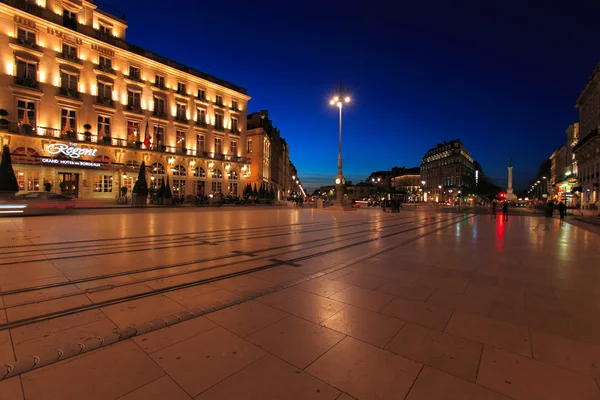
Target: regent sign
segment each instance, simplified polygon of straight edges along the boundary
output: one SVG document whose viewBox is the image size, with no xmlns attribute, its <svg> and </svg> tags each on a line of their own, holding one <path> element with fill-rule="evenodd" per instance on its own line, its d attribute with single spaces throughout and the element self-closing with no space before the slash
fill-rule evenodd
<svg viewBox="0 0 600 400">
<path fill-rule="evenodd" d="M 92 149 L 75 147 L 73 144 L 52 143 L 52 144 L 47 145 L 45 149 L 47 153 L 54 155 L 61 154 L 76 159 L 82 156 L 88 156 L 95 157 L 97 153 L 97 149 Z"/>
</svg>

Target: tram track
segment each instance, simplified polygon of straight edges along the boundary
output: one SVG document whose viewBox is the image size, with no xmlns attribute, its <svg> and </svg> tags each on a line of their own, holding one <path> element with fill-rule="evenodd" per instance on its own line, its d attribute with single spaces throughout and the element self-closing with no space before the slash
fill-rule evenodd
<svg viewBox="0 0 600 400">
<path fill-rule="evenodd" d="M 80 250 L 66 249 L 69 253 L 78 252 L 85 252 L 85 254 L 72 254 L 55 257 L 46 257 L 44 250 L 40 256 L 34 259 L 20 260 L 8 262 L 0 262 L 0 267 L 5 266 L 11 266 L 17 264 L 24 264 L 47 261 L 52 261 L 78 258 L 130 253 L 146 251 L 164 250 L 168 249 L 227 243 L 249 239 L 265 239 L 283 236 L 278 232 L 269 232 L 269 234 L 261 236 L 257 236 L 253 233 L 247 236 L 235 237 L 227 240 L 215 241 L 199 236 L 192 238 L 183 238 L 175 244 L 167 245 L 163 245 L 141 248 L 133 248 L 128 244 L 121 245 L 127 247 L 120 250 L 92 253 L 84 249 Z M 349 227 L 364 225 L 365 221 L 355 223 L 336 227 L 326 227 L 310 230 L 288 232 L 284 232 L 286 236 L 289 235 L 319 232 L 337 228 L 341 229 Z M 411 218 L 409 217 L 400 217 L 392 219 L 388 219 L 385 221 Z M 143 244 L 147 245 L 163 242 L 152 242 Z M 181 235 L 188 236 L 193 234 L 183 234 Z M 98 246 L 92 246 L 94 249 Z M 113 249 L 115 245 L 111 245 Z"/>
<path fill-rule="evenodd" d="M 5 291 L 0 291 L 0 296 L 7 296 L 48 289 L 71 285 L 75 285 L 125 276 L 157 271 L 174 268 L 183 267 L 194 264 L 199 264 L 228 259 L 232 259 L 247 256 L 243 253 L 232 253 L 211 257 L 184 261 L 145 268 L 123 271 L 110 274 L 97 275 L 83 278 L 48 284 Z M 252 250 L 252 254 L 257 254 L 320 242 L 330 239 L 330 237 L 326 237 L 295 243 L 287 244 Z M 383 227 L 390 228 L 425 221 L 432 218 L 426 218 L 419 220 L 417 219 Z M 153 280 L 169 278 L 170 277 L 199 271 L 183 271 L 185 272 L 155 277 L 154 276 Z M 339 235 L 337 237 L 343 237 L 360 234 L 372 231 L 372 229 L 353 232 Z M 266 258 L 264 257 L 251 257 L 252 261 Z M 220 267 L 234 265 L 235 263 L 218 266 Z M 376 224 L 380 222 L 371 222 L 366 225 Z M 388 221 L 395 221 L 399 219 L 389 219 Z M 265 257 L 273 257 L 275 255 L 271 254 Z"/>
<path fill-rule="evenodd" d="M 17 303 L 1 306 L 0 310 L 5 310 L 34 304 L 45 301 L 57 300 L 84 294 L 96 293 L 104 291 L 166 279 L 202 272 L 224 268 L 249 262 L 254 262 L 259 260 L 270 259 L 279 256 L 313 249 L 354 239 L 364 234 L 374 234 L 383 230 L 396 227 L 402 225 L 408 225 L 420 222 L 419 220 L 406 223 L 388 226 L 378 229 L 370 229 L 339 235 L 329 242 L 321 243 L 315 245 L 273 254 L 269 254 L 261 257 L 255 256 L 250 259 L 223 264 L 183 271 L 152 277 L 140 279 L 136 277 L 134 281 L 117 284 L 113 284 L 89 288 L 81 292 L 75 292 L 57 296 L 33 300 L 28 302 Z M 322 238 L 300 243 L 278 246 L 267 249 L 254 250 L 252 254 L 257 254 L 265 252 L 300 246 L 324 241 L 332 238 Z M 109 279 L 104 277 L 83 282 L 70 281 L 58 283 L 54 287 L 76 285 L 78 284 Z M 16 295 L 38 290 L 40 288 L 32 289 L 27 288 L 10 292 L 0 292 L 6 298 L 12 295 Z M 184 266 L 201 263 L 196 261 L 185 262 L 178 266 Z M 173 268 L 173 264 L 168 266 L 161 266 L 161 269 Z M 219 259 L 233 258 L 237 256 L 228 256 Z M 129 272 L 124 275 L 125 276 L 137 274 Z M 145 272 L 157 271 L 157 268 Z"/>
<path fill-rule="evenodd" d="M 415 238 L 409 239 L 406 243 L 413 241 L 473 217 L 471 216 L 455 216 L 448 218 L 439 220 L 414 227 L 378 236 L 353 243 L 311 254 L 282 261 L 271 259 L 266 264 L 256 267 L 224 274 L 219 276 L 201 279 L 195 281 L 177 284 L 153 290 L 149 292 L 135 294 L 107 300 L 33 316 L 10 322 L 0 324 L 0 331 L 24 326 L 47 320 L 122 303 L 139 299 L 150 297 L 173 291 L 197 286 L 235 277 L 246 275 L 265 270 L 279 266 L 283 266 L 304 261 L 310 259 L 349 249 L 358 246 L 370 243 L 434 225 L 451 221 L 451 222 L 435 228 L 429 231 L 419 235 Z"/>
</svg>

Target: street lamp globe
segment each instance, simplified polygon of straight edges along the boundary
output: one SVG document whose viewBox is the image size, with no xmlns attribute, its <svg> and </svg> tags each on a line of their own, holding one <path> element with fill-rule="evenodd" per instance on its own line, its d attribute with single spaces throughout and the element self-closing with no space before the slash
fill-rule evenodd
<svg viewBox="0 0 600 400">
<path fill-rule="evenodd" d="M 348 96 L 346 96 L 344 100 L 346 103 L 350 103 L 350 97 Z"/>
<path fill-rule="evenodd" d="M 339 139 L 338 162 L 338 169 L 337 174 L 335 178 L 336 192 L 336 199 L 339 206 L 344 206 L 344 188 L 343 186 L 345 182 L 342 169 L 342 119 L 343 103 L 350 103 L 350 96 L 344 93 L 343 87 L 341 81 L 339 90 L 330 101 L 330 105 L 335 106 L 339 109 Z"/>
</svg>

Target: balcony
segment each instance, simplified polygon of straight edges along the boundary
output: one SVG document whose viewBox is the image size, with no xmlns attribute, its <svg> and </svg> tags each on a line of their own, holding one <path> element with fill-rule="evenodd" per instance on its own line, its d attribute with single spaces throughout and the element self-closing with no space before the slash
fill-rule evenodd
<svg viewBox="0 0 600 400">
<path fill-rule="evenodd" d="M 37 80 L 25 77 L 21 77 L 15 76 L 14 81 L 16 85 L 22 86 L 35 89 L 39 89 L 39 82 L 37 82 Z"/>
<path fill-rule="evenodd" d="M 175 116 L 175 121 L 183 123 L 188 123 L 189 121 L 185 115 L 184 115 L 179 114 Z"/>
<path fill-rule="evenodd" d="M 175 93 L 177 95 L 185 97 L 190 97 L 190 94 L 189 94 L 183 90 L 176 90 Z"/>
<path fill-rule="evenodd" d="M 142 80 L 141 76 L 137 75 L 126 75 L 123 77 L 127 80 L 138 83 L 146 83 Z"/>
<path fill-rule="evenodd" d="M 142 108 L 138 105 L 133 105 L 129 104 L 125 106 L 125 110 L 129 111 L 134 113 L 143 114 L 143 112 Z"/>
<path fill-rule="evenodd" d="M 240 131 L 237 129 L 231 129 L 230 128 L 229 133 L 235 135 L 240 136 Z"/>
<path fill-rule="evenodd" d="M 224 108 L 224 104 L 221 102 L 213 102 L 213 105 L 220 108 Z"/>
<path fill-rule="evenodd" d="M 155 110 L 152 115 L 155 117 L 162 119 L 167 119 L 167 116 L 165 112 L 163 111 L 159 111 Z"/>
<path fill-rule="evenodd" d="M 224 132 L 225 130 L 223 126 L 221 125 L 215 125 L 214 128 L 214 130 L 221 131 L 219 132 Z"/>
<path fill-rule="evenodd" d="M 208 103 L 208 101 L 205 96 L 196 96 L 196 100 L 197 100 L 203 103 Z"/>
<path fill-rule="evenodd" d="M 103 105 L 103 106 L 112 107 L 114 108 L 114 100 L 108 97 L 97 96 L 96 99 L 96 104 Z"/>
<path fill-rule="evenodd" d="M 195 125 L 198 126 L 203 127 L 207 127 L 207 122 L 206 124 L 205 120 L 197 120 L 196 122 L 195 120 Z"/>
<path fill-rule="evenodd" d="M 33 50 L 40 53 L 44 50 L 34 42 L 36 41 L 31 40 L 27 40 L 22 38 L 12 38 L 11 40 L 10 38 L 10 43 L 24 48 L 26 49 Z"/>
<path fill-rule="evenodd" d="M 116 71 L 110 66 L 102 64 L 96 64 L 94 68 L 98 71 L 99 71 L 116 76 Z"/>
<path fill-rule="evenodd" d="M 160 83 L 154 82 L 152 85 L 152 87 L 162 90 L 166 91 L 168 90 L 164 84 L 165 83 Z"/>
<path fill-rule="evenodd" d="M 57 52 L 56 57 L 63 60 L 68 62 L 71 63 L 77 64 L 77 66 L 82 66 L 83 64 L 82 60 L 78 58 L 78 57 L 68 53 L 62 52 Z"/>
<path fill-rule="evenodd" d="M 59 95 L 66 97 L 74 98 L 78 99 L 80 98 L 80 94 L 76 89 L 66 88 L 61 87 L 59 90 Z"/>
<path fill-rule="evenodd" d="M 235 106 L 231 106 L 230 109 L 232 111 L 238 112 L 240 111 L 238 106 L 237 105 Z"/>
</svg>

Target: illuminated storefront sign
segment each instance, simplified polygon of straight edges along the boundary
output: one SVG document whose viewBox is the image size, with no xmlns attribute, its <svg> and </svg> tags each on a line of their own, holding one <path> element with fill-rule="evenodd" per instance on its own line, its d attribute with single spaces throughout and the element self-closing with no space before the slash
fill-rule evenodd
<svg viewBox="0 0 600 400">
<path fill-rule="evenodd" d="M 103 166 L 101 165 L 103 164 L 86 161 L 78 160 L 65 160 L 55 159 L 43 158 L 42 161 L 43 163 L 60 165 L 73 166 L 88 167 L 92 167 L 97 168 Z"/>
<path fill-rule="evenodd" d="M 98 149 L 82 148 L 76 147 L 76 144 L 71 144 L 53 143 L 46 146 L 46 152 L 53 155 L 62 154 L 71 158 L 79 158 L 82 156 L 88 156 L 95 157 L 97 153 Z"/>
</svg>

